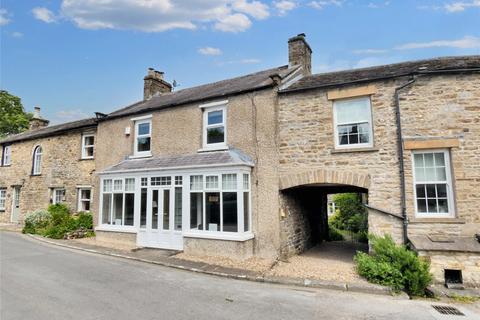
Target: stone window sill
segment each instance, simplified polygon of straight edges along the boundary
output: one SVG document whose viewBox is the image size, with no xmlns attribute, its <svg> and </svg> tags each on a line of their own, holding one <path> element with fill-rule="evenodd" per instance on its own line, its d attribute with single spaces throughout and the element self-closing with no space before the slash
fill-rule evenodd
<svg viewBox="0 0 480 320">
<path fill-rule="evenodd" d="M 9 164 L 5 165 L 0 165 L 0 167 L 10 167 L 11 165 L 12 164 Z"/>
<path fill-rule="evenodd" d="M 94 160 L 93 156 L 92 158 L 79 158 L 79 161 L 89 161 L 90 159 L 90 161 Z"/>
<path fill-rule="evenodd" d="M 358 148 L 340 149 L 335 149 L 331 151 L 331 154 L 351 153 L 358 152 L 375 152 L 379 151 L 379 148 L 372 147 L 370 148 Z"/>
<path fill-rule="evenodd" d="M 413 218 L 415 219 L 410 219 L 409 222 L 411 224 L 429 223 L 448 224 L 466 224 L 465 219 L 461 218 Z"/>
<path fill-rule="evenodd" d="M 32 174 L 29 176 L 33 177 L 37 177 L 42 175 L 40 174 Z"/>
</svg>

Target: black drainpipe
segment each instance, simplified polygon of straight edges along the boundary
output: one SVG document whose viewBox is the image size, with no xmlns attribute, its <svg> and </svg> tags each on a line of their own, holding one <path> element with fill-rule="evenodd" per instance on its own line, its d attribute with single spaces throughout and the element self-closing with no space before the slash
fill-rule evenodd
<svg viewBox="0 0 480 320">
<path fill-rule="evenodd" d="M 403 141 L 401 120 L 400 105 L 399 94 L 401 90 L 408 86 L 412 84 L 416 81 L 416 77 L 414 75 L 409 81 L 401 85 L 395 89 L 395 93 L 394 95 L 396 115 L 397 135 L 398 154 L 399 162 L 400 183 L 401 193 L 401 212 L 403 220 L 403 235 L 404 245 L 408 244 L 408 234 L 407 230 L 408 226 L 408 219 L 406 211 L 406 190 L 405 186 L 404 163 L 404 158 Z"/>
</svg>

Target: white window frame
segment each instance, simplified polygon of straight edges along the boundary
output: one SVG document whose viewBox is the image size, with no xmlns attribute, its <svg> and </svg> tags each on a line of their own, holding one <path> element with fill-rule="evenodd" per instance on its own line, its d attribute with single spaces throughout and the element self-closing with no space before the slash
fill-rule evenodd
<svg viewBox="0 0 480 320">
<path fill-rule="evenodd" d="M 40 145 L 36 145 L 34 149 L 33 156 L 32 171 L 32 175 L 40 175 L 41 173 L 41 165 L 43 154 L 43 149 Z"/>
<path fill-rule="evenodd" d="M 65 188 L 53 188 L 52 191 L 52 204 L 59 204 L 67 202 L 65 200 L 66 196 L 66 192 Z M 63 199 L 62 197 L 61 201 L 57 201 L 57 192 L 59 191 L 63 191 Z"/>
<path fill-rule="evenodd" d="M 1 165 L 3 166 L 7 166 L 11 165 L 11 145 L 6 145 L 4 146 L 3 147 L 2 157 L 2 161 Z"/>
<path fill-rule="evenodd" d="M 86 134 L 82 135 L 82 159 L 94 159 L 95 147 L 95 142 L 96 138 L 94 134 Z M 88 137 L 93 137 L 94 141 L 92 145 L 87 145 L 86 142 L 87 138 L 90 138 Z M 86 151 L 88 147 L 93 149 L 92 156 L 88 156 Z"/>
<path fill-rule="evenodd" d="M 139 178 L 132 176 L 123 176 L 121 177 L 108 177 L 102 178 L 101 182 L 99 210 L 98 221 L 99 228 L 104 230 L 123 231 L 127 232 L 136 230 L 135 217 L 136 206 L 137 200 L 138 189 Z M 126 194 L 134 194 L 134 218 L 133 225 L 125 225 L 125 202 Z M 113 214 L 113 203 L 115 194 L 122 194 L 122 224 L 115 224 Z M 105 213 L 103 211 L 103 194 L 111 194 L 110 212 L 107 213 L 110 218 L 111 224 L 103 223 L 103 217 Z M 126 181 L 130 179 L 134 179 L 133 189 L 126 189 L 126 182 Z M 111 190 L 105 190 L 105 181 L 111 181 Z M 115 181 L 121 181 L 121 187 L 116 189 L 115 188 Z M 129 183 L 128 186 L 132 186 Z M 119 185 L 117 183 L 117 188 Z"/>
<path fill-rule="evenodd" d="M 416 150 L 412 151 L 411 159 L 412 163 L 413 191 L 414 199 L 415 216 L 419 218 L 455 218 L 455 207 L 453 187 L 452 178 L 452 174 L 450 156 L 450 151 L 447 149 L 423 149 L 421 150 Z M 447 183 L 447 188 L 448 213 L 437 213 L 419 212 L 418 209 L 417 199 L 416 184 L 442 184 Z M 444 153 L 446 176 L 446 181 L 417 181 L 415 171 L 414 154 L 428 154 L 430 153 Z"/>
<path fill-rule="evenodd" d="M 148 118 L 139 118 L 134 122 L 135 128 L 134 152 L 134 156 L 137 157 L 147 157 L 152 155 L 151 151 L 152 149 L 152 121 L 151 117 L 146 117 Z M 140 138 L 150 138 L 150 150 L 146 151 L 138 151 L 138 139 Z M 139 125 L 147 123 L 150 124 L 149 125 L 149 133 L 147 134 L 139 134 Z"/>
<path fill-rule="evenodd" d="M 0 211 L 5 211 L 6 209 L 6 199 L 7 189 L 5 188 L 0 188 Z"/>
<path fill-rule="evenodd" d="M 92 192 L 92 188 L 90 187 L 78 187 L 77 190 L 78 198 L 77 207 L 77 211 L 79 212 L 83 211 L 86 212 L 90 212 L 92 208 L 91 209 L 93 195 Z M 82 198 L 82 191 L 86 191 L 84 190 L 89 190 L 90 192 L 90 199 Z M 81 205 L 85 202 L 89 202 L 89 204 L 90 210 L 83 210 L 83 205 Z"/>
<path fill-rule="evenodd" d="M 374 144 L 373 141 L 374 141 L 373 124 L 372 109 L 371 96 L 357 96 L 359 97 L 354 97 L 342 99 L 338 99 L 333 101 L 334 135 L 334 141 L 335 149 L 347 149 L 368 148 L 372 148 Z M 338 126 L 347 125 L 357 124 L 360 122 L 337 123 L 337 112 L 336 103 L 343 101 L 352 100 L 361 100 L 363 99 L 367 99 L 369 104 L 368 124 L 369 130 L 369 143 L 362 143 L 341 145 L 339 139 Z"/>
<path fill-rule="evenodd" d="M 222 102 L 210 103 L 212 104 L 201 105 L 200 107 L 203 111 L 203 126 L 202 130 L 203 132 L 203 149 L 208 150 L 222 150 L 227 148 L 227 105 L 228 101 L 220 101 Z M 219 143 L 207 143 L 207 135 L 208 129 L 214 128 L 218 128 L 223 126 L 224 130 L 224 141 Z M 220 123 L 209 125 L 208 122 L 208 114 L 217 111 L 222 111 L 222 123 Z"/>
</svg>

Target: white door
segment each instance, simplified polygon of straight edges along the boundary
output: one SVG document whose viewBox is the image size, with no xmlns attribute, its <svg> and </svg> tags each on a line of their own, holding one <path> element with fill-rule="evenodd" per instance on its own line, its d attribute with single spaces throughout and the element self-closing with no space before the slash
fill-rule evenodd
<svg viewBox="0 0 480 320">
<path fill-rule="evenodd" d="M 20 187 L 15 186 L 13 190 L 14 194 L 13 195 L 12 203 L 11 222 L 16 223 L 19 221 L 20 209 Z"/>
<path fill-rule="evenodd" d="M 148 191 L 147 201 L 146 224 L 144 228 L 140 227 L 137 241 L 139 246 L 178 250 L 183 250 L 183 239 L 181 227 L 181 203 L 178 202 L 180 196 L 180 202 L 182 197 L 181 188 L 163 187 L 150 187 Z"/>
</svg>

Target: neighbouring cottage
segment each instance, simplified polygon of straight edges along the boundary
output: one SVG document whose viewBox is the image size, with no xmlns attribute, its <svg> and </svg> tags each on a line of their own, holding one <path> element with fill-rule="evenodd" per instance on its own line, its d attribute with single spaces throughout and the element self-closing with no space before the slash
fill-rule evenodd
<svg viewBox="0 0 480 320">
<path fill-rule="evenodd" d="M 82 166 L 87 126 L 64 125 L 64 129 L 46 127 L 1 140 L 3 152 L 0 174 L 0 213 L 2 221 L 8 221 L 13 214 L 11 193 L 20 190 L 20 216 L 49 202 L 49 189 L 54 203 L 57 187 L 66 190 L 64 200 L 72 206 L 81 199 L 79 181 L 90 188 L 90 204 L 96 226 L 97 237 L 120 244 L 181 250 L 191 254 L 247 258 L 253 256 L 269 258 L 286 257 L 305 251 L 317 242 L 328 238 L 327 198 L 329 194 L 345 192 L 365 193 L 370 233 L 389 234 L 399 243 L 407 243 L 431 261 L 433 273 L 437 281 L 461 279 L 466 285 L 480 285 L 480 227 L 480 213 L 475 210 L 480 201 L 480 56 L 440 58 L 322 74 L 311 75 L 311 51 L 304 34 L 289 39 L 289 64 L 249 75 L 177 91 L 165 80 L 162 72 L 150 68 L 144 80 L 144 100 L 91 121 L 95 159 Z M 51 158 L 42 162 L 42 177 L 31 175 L 35 170 L 36 148 L 42 145 L 41 156 Z M 32 198 L 46 194 L 45 203 L 32 204 Z M 70 152 L 56 153 L 59 140 Z M 49 129 L 49 134 L 37 134 Z"/>
<path fill-rule="evenodd" d="M 0 223 L 23 223 L 26 213 L 47 208 L 49 204 L 64 203 L 73 211 L 90 211 L 94 198 L 93 178 L 95 171 L 95 141 L 97 121 L 93 118 L 52 126 L 48 126 L 49 121 L 44 119 L 40 115 L 40 108 L 36 107 L 29 130 L 23 133 L 10 136 L 0 140 L 1 153 L 0 170 Z"/>
</svg>

